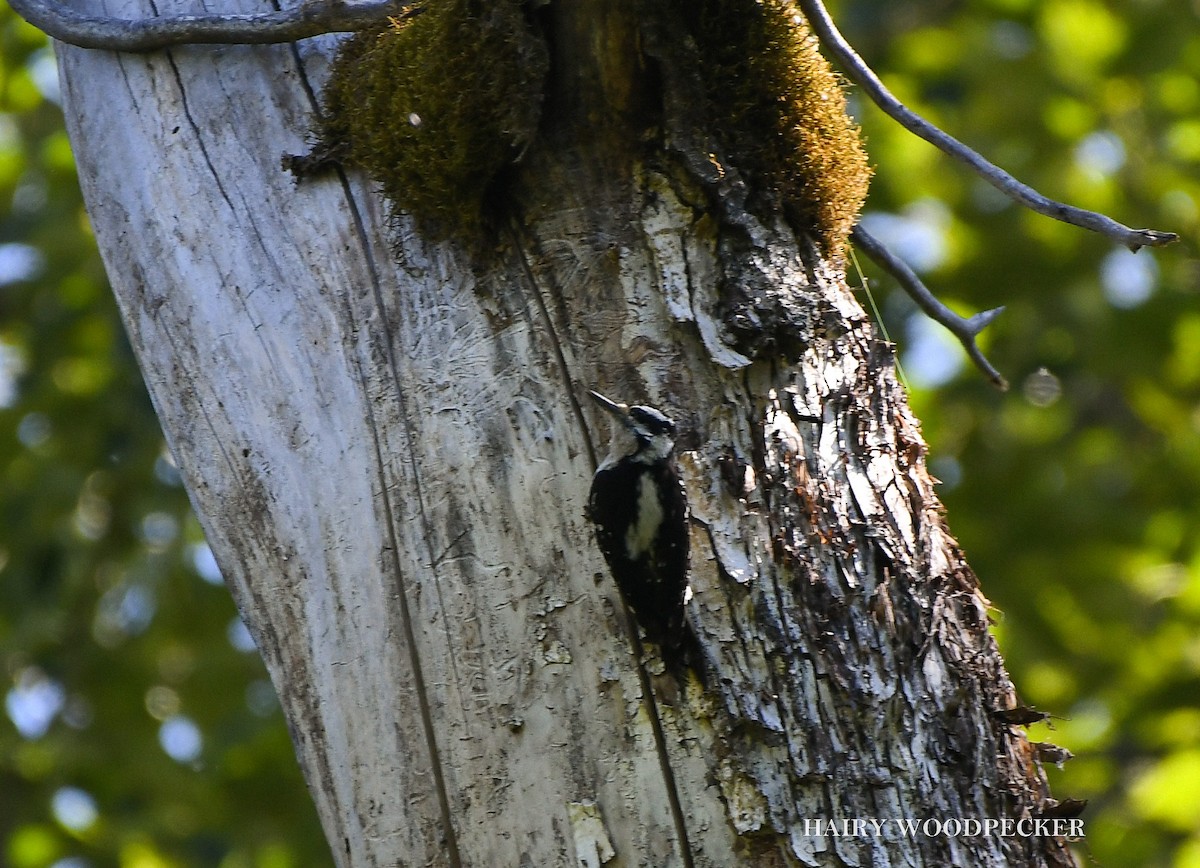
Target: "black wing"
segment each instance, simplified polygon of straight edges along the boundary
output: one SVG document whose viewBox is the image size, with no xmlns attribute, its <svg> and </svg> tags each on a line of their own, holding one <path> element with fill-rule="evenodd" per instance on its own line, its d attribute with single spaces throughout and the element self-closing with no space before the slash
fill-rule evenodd
<svg viewBox="0 0 1200 868">
<path fill-rule="evenodd" d="M 678 476 L 668 464 L 652 466 L 621 463 L 598 472 L 593 481 L 588 509 L 596 528 L 598 544 L 624 597 L 651 641 L 671 650 L 679 649 L 684 633 L 684 595 L 687 584 L 689 545 L 686 498 Z M 625 533 L 636 519 L 638 476 L 649 472 L 659 494 L 663 515 L 663 524 L 654 546 L 639 557 L 631 558 L 625 544 Z"/>
</svg>

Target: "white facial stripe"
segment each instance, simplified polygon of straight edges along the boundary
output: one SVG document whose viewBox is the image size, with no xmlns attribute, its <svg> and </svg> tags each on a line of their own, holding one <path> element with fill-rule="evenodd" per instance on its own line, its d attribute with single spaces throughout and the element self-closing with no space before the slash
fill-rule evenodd
<svg viewBox="0 0 1200 868">
<path fill-rule="evenodd" d="M 647 464 L 652 464 L 666 459 L 674 449 L 674 440 L 669 434 L 659 434 L 651 437 L 649 442 L 644 444 L 641 449 L 635 456 L 635 460 Z"/>
<path fill-rule="evenodd" d="M 625 542 L 627 550 L 631 556 L 636 557 L 648 551 L 656 537 L 664 519 L 663 509 L 653 480 L 648 473 L 639 477 L 636 521 L 628 528 Z"/>
</svg>

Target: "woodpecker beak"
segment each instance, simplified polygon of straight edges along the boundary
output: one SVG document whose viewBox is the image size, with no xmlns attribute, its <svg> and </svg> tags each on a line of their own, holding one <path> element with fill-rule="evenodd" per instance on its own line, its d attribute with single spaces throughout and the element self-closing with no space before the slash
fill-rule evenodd
<svg viewBox="0 0 1200 868">
<path fill-rule="evenodd" d="M 596 403 L 605 410 L 619 419 L 626 427 L 631 427 L 631 422 L 629 418 L 629 406 L 615 402 L 593 390 L 589 390 L 589 394 Z"/>
</svg>

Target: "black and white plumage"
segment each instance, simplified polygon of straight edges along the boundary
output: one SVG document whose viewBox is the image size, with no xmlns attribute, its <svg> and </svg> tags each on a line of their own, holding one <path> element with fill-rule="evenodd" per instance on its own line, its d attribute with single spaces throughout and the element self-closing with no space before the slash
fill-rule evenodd
<svg viewBox="0 0 1200 868">
<path fill-rule="evenodd" d="M 648 639 L 661 647 L 664 659 L 679 660 L 686 638 L 684 611 L 689 552 L 686 494 L 671 462 L 676 427 L 662 412 L 647 406 L 626 407 L 592 391 L 592 398 L 614 417 L 612 449 L 593 477 L 589 501 L 589 514 L 595 525 L 598 543 L 626 603 L 636 616 Z"/>
</svg>

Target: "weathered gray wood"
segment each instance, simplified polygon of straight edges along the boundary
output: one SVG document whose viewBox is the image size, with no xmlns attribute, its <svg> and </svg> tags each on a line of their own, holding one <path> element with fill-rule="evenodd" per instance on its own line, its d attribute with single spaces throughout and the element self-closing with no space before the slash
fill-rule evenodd
<svg viewBox="0 0 1200 868">
<path fill-rule="evenodd" d="M 193 48 L 144 57 L 62 49 L 63 79 L 84 189 L 108 268 L 157 409 L 209 539 L 279 688 L 320 813 L 341 864 L 565 865 L 574 849 L 570 804 L 596 802 L 614 848 L 666 865 L 678 861 L 675 827 L 610 586 L 597 590 L 601 565 L 582 514 L 591 468 L 570 389 L 556 360 L 553 331 L 527 286 L 498 313 L 446 250 L 408 243 L 404 270 L 394 266 L 376 197 L 359 182 L 319 181 L 297 185 L 278 166 L 282 152 L 303 152 L 312 108 L 304 87 L 323 57 L 308 51 L 303 70 L 289 49 Z"/>
<path fill-rule="evenodd" d="M 278 167 L 281 153 L 302 153 L 332 39 L 292 48 L 190 48 L 143 56 L 60 50 L 67 114 L 90 212 L 119 303 L 170 444 L 211 544 L 278 687 L 305 772 L 338 865 L 621 866 L 1056 864 L 1058 846 L 1017 840 L 823 838 L 805 834 L 805 818 L 1027 816 L 1045 795 L 1025 738 L 989 715 L 1015 699 L 986 628 L 985 602 L 939 516 L 918 430 L 891 375 L 890 357 L 838 273 L 789 230 L 745 217 L 736 234 L 717 228 L 695 183 L 653 164 L 614 171 L 604 147 L 532 151 L 517 196 L 526 219 L 510 229 L 504 254 L 484 270 L 450 245 L 428 245 L 403 222 L 390 231 L 377 195 L 355 175 L 296 183 Z M 715 658 L 707 689 L 638 668 L 620 605 L 584 517 L 584 499 L 606 426 L 580 399 L 588 387 L 669 407 L 689 434 L 680 458 L 695 518 L 691 618 Z M 735 270 L 763 303 L 795 311 L 800 363 L 751 359 L 729 339 L 717 306 L 719 278 Z M 720 461 L 731 457 L 753 472 L 735 492 Z"/>
</svg>

